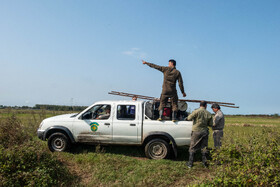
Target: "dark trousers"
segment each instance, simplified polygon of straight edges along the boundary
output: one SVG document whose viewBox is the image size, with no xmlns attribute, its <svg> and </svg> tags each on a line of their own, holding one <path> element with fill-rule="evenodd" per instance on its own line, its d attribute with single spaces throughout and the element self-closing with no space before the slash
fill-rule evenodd
<svg viewBox="0 0 280 187">
<path fill-rule="evenodd" d="M 213 134 L 214 144 L 215 148 L 217 148 L 221 146 L 221 140 L 223 136 L 223 130 L 213 130 Z"/>
<path fill-rule="evenodd" d="M 196 151 L 201 150 L 201 151 L 204 155 L 207 151 L 208 143 L 208 139 L 209 131 L 207 130 L 203 131 L 192 131 L 191 139 L 191 143 L 189 148 L 189 152 L 191 153 L 195 153 Z"/>
<path fill-rule="evenodd" d="M 171 104 L 172 108 L 172 111 L 178 111 L 178 96 L 176 92 L 174 95 L 164 95 L 162 94 L 160 98 L 160 105 L 158 109 L 159 110 L 163 110 L 164 106 L 165 108 L 168 101 L 169 97 L 170 99 Z"/>
</svg>

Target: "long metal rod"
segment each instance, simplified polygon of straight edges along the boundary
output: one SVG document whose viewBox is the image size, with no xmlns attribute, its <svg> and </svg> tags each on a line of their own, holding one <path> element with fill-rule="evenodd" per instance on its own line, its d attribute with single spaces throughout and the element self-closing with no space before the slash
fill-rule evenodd
<svg viewBox="0 0 280 187">
<path fill-rule="evenodd" d="M 138 94 L 134 94 L 122 92 L 112 91 L 107 94 L 109 94 L 122 96 L 129 97 L 133 97 L 135 96 L 140 99 L 153 100 L 159 100 L 159 98 L 152 97 L 140 95 Z M 236 105 L 233 103 L 220 102 L 214 101 L 206 101 L 207 103 L 212 104 L 216 103 L 220 105 L 221 106 L 233 108 L 240 108 L 237 106 L 228 106 L 231 105 Z M 205 101 L 203 100 L 190 100 L 178 99 L 179 101 L 190 102 L 200 103 L 201 101 Z"/>
<path fill-rule="evenodd" d="M 234 108 L 239 108 L 239 106 L 233 106 L 229 105 L 219 104 L 220 106 Z"/>
<path fill-rule="evenodd" d="M 110 92 L 107 94 L 117 95 L 129 97 L 133 97 L 136 96 L 137 98 L 151 100 L 157 99 L 153 97 L 146 96 L 135 94 L 126 93 L 122 92 L 110 91 L 112 92 Z"/>
<path fill-rule="evenodd" d="M 232 105 L 236 105 L 234 103 L 230 103 L 222 102 L 213 101 L 199 100 L 189 100 L 179 99 L 180 101 L 193 102 L 198 102 L 205 101 L 210 104 L 217 103 L 217 104 Z"/>
</svg>

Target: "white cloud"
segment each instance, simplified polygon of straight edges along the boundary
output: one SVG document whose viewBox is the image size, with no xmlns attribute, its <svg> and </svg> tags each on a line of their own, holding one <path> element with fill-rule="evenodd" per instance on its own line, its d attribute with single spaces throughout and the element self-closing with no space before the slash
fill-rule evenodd
<svg viewBox="0 0 280 187">
<path fill-rule="evenodd" d="M 139 48 L 133 48 L 130 50 L 138 51 L 141 49 Z"/>
<path fill-rule="evenodd" d="M 128 55 L 133 55 L 133 52 L 131 51 L 124 51 L 123 54 Z"/>
<path fill-rule="evenodd" d="M 142 49 L 138 48 L 134 47 L 135 48 L 130 48 L 132 49 L 128 50 L 121 53 L 125 55 L 131 56 L 138 59 L 143 59 L 147 57 L 147 54 L 144 52 L 140 50 Z"/>
</svg>

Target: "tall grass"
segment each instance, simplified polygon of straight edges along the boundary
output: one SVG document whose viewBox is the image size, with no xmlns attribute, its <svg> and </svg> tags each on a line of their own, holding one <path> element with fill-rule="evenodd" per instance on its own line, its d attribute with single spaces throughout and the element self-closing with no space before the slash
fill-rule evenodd
<svg viewBox="0 0 280 187">
<path fill-rule="evenodd" d="M 3 118 L 0 119 L 0 186 L 44 186 L 67 185 L 73 180 L 73 176 L 69 172 L 67 168 L 53 155 L 49 153 L 42 141 L 33 140 L 35 123 L 30 126 L 25 126 L 15 114 L 11 114 Z"/>
<path fill-rule="evenodd" d="M 275 186 L 279 185 L 280 181 L 280 129 L 275 127 L 243 127 L 238 126 L 227 128 L 226 135 L 223 141 L 223 145 L 220 149 L 212 151 L 213 164 L 220 164 L 217 168 L 215 177 L 212 181 L 208 181 L 209 184 L 218 185 L 242 185 L 249 186 L 254 185 Z"/>
</svg>

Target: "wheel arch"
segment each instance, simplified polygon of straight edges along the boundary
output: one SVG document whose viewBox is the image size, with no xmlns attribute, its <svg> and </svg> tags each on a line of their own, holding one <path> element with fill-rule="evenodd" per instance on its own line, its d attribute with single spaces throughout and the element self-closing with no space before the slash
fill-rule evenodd
<svg viewBox="0 0 280 187">
<path fill-rule="evenodd" d="M 49 127 L 48 130 L 47 128 L 44 134 L 43 139 L 44 140 L 48 139 L 51 134 L 58 132 L 65 134 L 69 139 L 72 142 L 70 143 L 75 143 L 75 140 L 71 132 L 67 127 L 61 126 L 51 126 L 53 127 Z"/>
<path fill-rule="evenodd" d="M 165 140 L 167 143 L 173 145 L 171 146 L 175 157 L 176 159 L 177 157 L 177 145 L 173 137 L 169 134 L 165 132 L 155 131 L 153 132 L 151 132 L 144 136 L 142 144 L 144 146 L 151 140 L 157 138 L 159 138 Z"/>
</svg>

